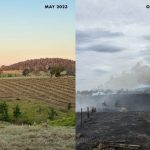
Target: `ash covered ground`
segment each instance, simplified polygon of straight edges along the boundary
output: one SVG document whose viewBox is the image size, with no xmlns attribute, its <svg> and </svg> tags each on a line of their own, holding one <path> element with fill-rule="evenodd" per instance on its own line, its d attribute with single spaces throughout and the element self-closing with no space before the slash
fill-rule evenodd
<svg viewBox="0 0 150 150">
<path fill-rule="evenodd" d="M 77 131 L 76 138 L 76 149 L 79 150 L 90 150 L 94 149 L 96 144 L 99 143 L 106 141 L 116 141 L 114 142 L 124 141 L 124 143 L 135 145 L 141 145 L 143 150 L 149 150 L 150 148 L 150 111 L 129 111 L 127 112 L 100 112 L 90 113 L 90 116 L 88 120 L 87 118 L 87 114 L 85 111 L 83 114 L 83 119 L 82 128 L 81 125 L 81 121 L 80 123 L 81 118 L 80 113 L 77 113 L 77 126 L 76 133 Z"/>
</svg>

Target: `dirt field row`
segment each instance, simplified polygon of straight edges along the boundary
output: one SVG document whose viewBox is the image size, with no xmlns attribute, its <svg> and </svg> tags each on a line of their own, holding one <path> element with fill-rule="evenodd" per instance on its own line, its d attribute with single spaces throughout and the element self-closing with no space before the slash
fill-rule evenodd
<svg viewBox="0 0 150 150">
<path fill-rule="evenodd" d="M 0 79 L 0 98 L 14 98 L 18 99 L 27 98 L 31 98 L 40 100 L 44 101 L 48 103 L 52 106 L 62 108 L 62 109 L 66 109 L 68 104 L 71 103 L 71 105 L 74 109 L 75 103 L 75 78 L 73 77 L 52 78 L 30 78 L 26 77 L 28 78 L 22 78 L 4 79 Z"/>
</svg>

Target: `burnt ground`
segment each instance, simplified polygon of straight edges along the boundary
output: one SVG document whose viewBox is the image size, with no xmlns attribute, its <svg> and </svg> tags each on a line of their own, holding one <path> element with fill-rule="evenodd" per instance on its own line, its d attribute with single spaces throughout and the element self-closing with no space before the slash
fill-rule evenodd
<svg viewBox="0 0 150 150">
<path fill-rule="evenodd" d="M 83 125 L 81 128 L 80 123 L 80 113 L 77 113 L 76 142 L 76 149 L 79 150 L 90 150 L 95 149 L 92 147 L 96 147 L 97 143 L 114 141 L 112 142 L 121 142 L 121 141 L 127 144 L 134 144 L 142 146 L 142 150 L 150 150 L 150 112 L 97 112 L 92 114 L 91 114 L 89 119 L 88 120 L 85 112 L 83 115 Z"/>
</svg>

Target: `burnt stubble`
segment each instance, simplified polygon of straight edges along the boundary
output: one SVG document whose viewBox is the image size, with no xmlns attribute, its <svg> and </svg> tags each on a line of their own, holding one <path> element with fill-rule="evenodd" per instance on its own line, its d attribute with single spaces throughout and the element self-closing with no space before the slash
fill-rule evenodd
<svg viewBox="0 0 150 150">
<path fill-rule="evenodd" d="M 90 113 L 90 118 L 87 118 L 86 111 L 83 115 L 82 128 L 81 126 L 80 113 L 77 114 L 78 121 L 77 122 L 77 131 L 76 129 L 77 134 L 75 135 L 77 135 L 76 140 L 77 138 L 76 146 L 77 150 L 91 150 L 95 149 L 97 150 L 101 150 L 103 144 L 103 149 L 113 150 L 117 149 L 121 150 L 128 149 L 135 149 L 133 150 L 140 149 L 149 150 L 150 144 L 150 112 L 138 111 L 140 112 L 133 111 L 129 111 L 131 112 L 100 112 Z M 116 147 L 122 144 L 119 149 Z M 127 147 L 127 144 L 129 148 L 124 148 Z M 109 145 L 113 145 L 112 147 Z"/>
</svg>

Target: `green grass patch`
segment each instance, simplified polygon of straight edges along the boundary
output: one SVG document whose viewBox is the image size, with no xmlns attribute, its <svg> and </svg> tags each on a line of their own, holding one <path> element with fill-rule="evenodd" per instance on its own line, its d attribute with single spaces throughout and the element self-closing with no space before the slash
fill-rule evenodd
<svg viewBox="0 0 150 150">
<path fill-rule="evenodd" d="M 2 99 L 1 98 L 0 103 L 7 102 L 5 103 L 9 106 L 8 107 L 9 122 L 16 124 L 38 124 L 47 123 L 54 126 L 75 126 L 75 111 L 74 113 L 71 109 L 70 111 L 66 109 L 67 110 L 62 111 L 58 109 L 54 108 L 51 108 L 50 105 L 40 100 L 26 99 L 21 99 L 17 98 L 19 99 Z M 14 115 L 14 111 L 17 105 L 19 106 L 21 113 L 17 118 Z M 51 120 L 50 114 L 51 115 L 50 113 L 52 109 L 56 112 L 56 116 L 55 114 Z"/>
<path fill-rule="evenodd" d="M 53 121 L 49 121 L 49 124 L 55 126 L 75 126 L 75 122 L 76 118 L 75 117 L 75 113 L 69 113 L 69 114 L 61 118 L 57 119 Z"/>
</svg>

